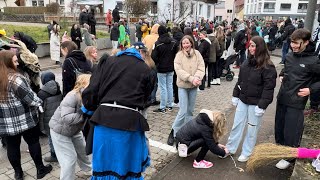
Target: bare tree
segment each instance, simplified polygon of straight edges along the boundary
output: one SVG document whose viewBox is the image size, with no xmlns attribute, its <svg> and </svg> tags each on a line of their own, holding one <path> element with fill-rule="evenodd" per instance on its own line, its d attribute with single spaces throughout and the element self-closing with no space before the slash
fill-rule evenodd
<svg viewBox="0 0 320 180">
<path fill-rule="evenodd" d="M 187 17 L 191 15 L 191 4 L 184 1 L 182 1 L 174 3 L 174 7 L 172 7 L 172 4 L 168 3 L 166 7 L 160 12 L 160 16 L 164 17 L 165 20 L 173 20 L 174 23 L 179 24 L 187 19 Z M 175 13 L 172 15 L 173 11 Z"/>
<path fill-rule="evenodd" d="M 128 13 L 133 15 L 139 17 L 143 15 L 146 15 L 150 10 L 150 1 L 148 0 L 125 0 L 124 4 L 125 8 Z"/>
</svg>

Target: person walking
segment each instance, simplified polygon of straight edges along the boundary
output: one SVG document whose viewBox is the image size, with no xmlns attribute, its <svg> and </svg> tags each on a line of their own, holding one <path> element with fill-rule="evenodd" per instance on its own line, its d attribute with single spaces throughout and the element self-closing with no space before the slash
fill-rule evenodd
<svg viewBox="0 0 320 180">
<path fill-rule="evenodd" d="M 234 118 L 234 122 L 226 146 L 230 153 L 231 154 L 235 154 L 241 141 L 245 126 L 248 124 L 247 129 L 247 133 L 243 142 L 241 155 L 239 156 L 238 161 L 243 162 L 247 161 L 252 153 L 261 124 L 262 117 L 269 104 L 273 101 L 274 87 L 275 89 L 277 74 L 275 67 L 270 58 L 266 44 L 263 38 L 259 36 L 256 36 L 251 39 L 249 49 L 248 58 L 242 65 L 240 69 L 238 82 L 236 84 L 233 93 L 232 103 L 236 108 L 236 112 Z"/>
<path fill-rule="evenodd" d="M 52 169 L 52 165 L 44 165 L 42 159 L 41 147 L 39 141 L 38 111 L 38 109 L 42 103 L 41 99 L 32 91 L 27 79 L 16 71 L 17 69 L 18 61 L 17 57 L 12 51 L 2 50 L 0 53 L 0 67 L 2 74 L 0 78 L 0 136 L 6 136 L 7 148 L 7 156 L 11 165 L 14 170 L 14 178 L 17 180 L 23 180 L 23 170 L 21 166 L 21 154 L 20 149 L 21 139 L 22 135 L 28 146 L 29 152 L 33 161 L 36 166 L 36 171 L 37 179 L 43 178 L 46 174 L 50 173 Z"/>
<path fill-rule="evenodd" d="M 177 74 L 177 82 L 179 98 L 179 111 L 172 126 L 172 129 L 170 133 L 167 141 L 168 145 L 173 145 L 176 134 L 183 125 L 192 119 L 196 99 L 197 91 L 197 87 L 200 85 L 205 74 L 205 66 L 204 61 L 199 51 L 195 49 L 193 38 L 187 35 L 181 39 L 180 45 L 180 49 L 176 56 L 174 60 L 174 68 Z"/>
<path fill-rule="evenodd" d="M 157 72 L 158 84 L 160 88 L 160 107 L 152 112 L 159 112 L 164 113 L 167 111 L 172 111 L 173 99 L 173 89 L 172 84 L 173 82 L 174 60 L 178 47 L 178 43 L 173 39 L 169 35 L 165 26 L 160 25 L 158 29 L 159 38 L 155 43 L 151 56 L 157 68 Z"/>
</svg>

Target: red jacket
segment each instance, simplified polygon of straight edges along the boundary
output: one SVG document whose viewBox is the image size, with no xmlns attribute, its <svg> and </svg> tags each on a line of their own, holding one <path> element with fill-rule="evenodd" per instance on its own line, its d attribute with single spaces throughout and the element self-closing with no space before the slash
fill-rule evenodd
<svg viewBox="0 0 320 180">
<path fill-rule="evenodd" d="M 111 25 L 112 23 L 112 16 L 111 12 L 107 12 L 109 13 L 106 13 L 106 19 L 105 17 L 106 25 Z"/>
</svg>

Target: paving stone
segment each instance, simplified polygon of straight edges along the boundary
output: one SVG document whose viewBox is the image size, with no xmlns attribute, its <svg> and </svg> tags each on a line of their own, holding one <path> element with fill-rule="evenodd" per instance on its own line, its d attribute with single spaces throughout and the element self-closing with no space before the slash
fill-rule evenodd
<svg viewBox="0 0 320 180">
<path fill-rule="evenodd" d="M 0 177 L 1 180 L 10 180 L 10 179 L 7 175 L 3 174 L 1 174 Z"/>
</svg>

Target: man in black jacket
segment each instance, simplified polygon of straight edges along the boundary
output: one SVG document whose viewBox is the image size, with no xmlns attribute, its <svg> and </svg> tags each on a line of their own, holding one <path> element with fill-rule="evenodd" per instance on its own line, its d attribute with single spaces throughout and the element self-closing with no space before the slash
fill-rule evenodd
<svg viewBox="0 0 320 180">
<path fill-rule="evenodd" d="M 234 47 L 235 51 L 240 53 L 240 58 L 237 59 L 236 66 L 235 68 L 239 68 L 240 65 L 245 61 L 246 57 L 245 53 L 246 49 L 245 45 L 246 45 L 248 39 L 246 31 L 246 28 L 244 24 L 243 23 L 239 25 L 237 34 L 236 35 L 234 39 Z"/>
<path fill-rule="evenodd" d="M 207 69 L 210 55 L 210 48 L 211 42 L 207 37 L 207 32 L 205 31 L 201 31 L 199 36 L 200 38 L 200 40 L 199 51 L 203 58 L 205 63 L 205 69 Z M 206 74 L 202 80 L 202 84 L 199 87 L 200 90 L 204 90 L 205 88 L 206 76 Z M 208 77 L 208 87 L 210 87 L 210 82 L 211 78 L 209 79 Z"/>
<path fill-rule="evenodd" d="M 151 56 L 155 63 L 158 71 L 157 75 L 158 79 L 158 84 L 160 88 L 160 108 L 153 111 L 158 112 L 165 113 L 167 109 L 168 111 L 172 111 L 173 101 L 173 86 L 172 88 L 174 69 L 174 59 L 177 52 L 178 43 L 173 39 L 169 35 L 165 26 L 161 25 L 158 29 L 159 38 L 155 43 Z"/>
<path fill-rule="evenodd" d="M 140 19 L 136 26 L 136 37 L 138 38 L 138 42 L 142 42 L 142 34 L 143 34 L 141 30 L 142 22 L 142 20 Z"/>
<path fill-rule="evenodd" d="M 289 18 L 285 21 L 284 30 L 282 34 L 281 39 L 283 40 L 282 53 L 282 62 L 281 60 L 280 64 L 284 64 L 286 59 L 285 57 L 289 50 L 289 46 L 291 41 L 290 42 L 290 37 L 295 30 L 295 28 L 293 24 L 292 23 L 290 18 Z"/>
<path fill-rule="evenodd" d="M 314 54 L 315 46 L 310 41 L 311 33 L 305 29 L 298 29 L 291 34 L 291 42 L 292 52 L 288 53 L 285 58 L 285 65 L 279 76 L 282 83 L 277 98 L 277 104 L 275 120 L 275 139 L 277 144 L 293 147 L 299 147 L 301 138 L 303 133 L 304 121 L 304 116 L 303 111 L 307 102 L 309 94 L 319 92 L 320 88 L 320 82 L 314 82 L 315 78 L 317 78 L 317 73 L 311 68 L 320 64 L 320 60 Z M 285 160 L 280 160 L 276 166 L 280 169 L 285 169 L 291 164 Z"/>
<path fill-rule="evenodd" d="M 87 9 L 85 8 L 83 8 L 82 11 L 79 16 L 79 22 L 81 27 L 83 27 L 84 24 L 89 24 L 88 20 L 88 16 Z"/>
<path fill-rule="evenodd" d="M 14 38 L 19 40 L 23 42 L 26 46 L 28 50 L 30 50 L 31 53 L 35 53 L 36 49 L 37 49 L 37 45 L 33 38 L 31 36 L 27 35 L 22 32 L 15 32 L 14 34 Z"/>
<path fill-rule="evenodd" d="M 114 22 L 119 22 L 120 21 L 119 8 L 117 5 L 114 10 L 113 9 L 112 14 Z"/>
</svg>

